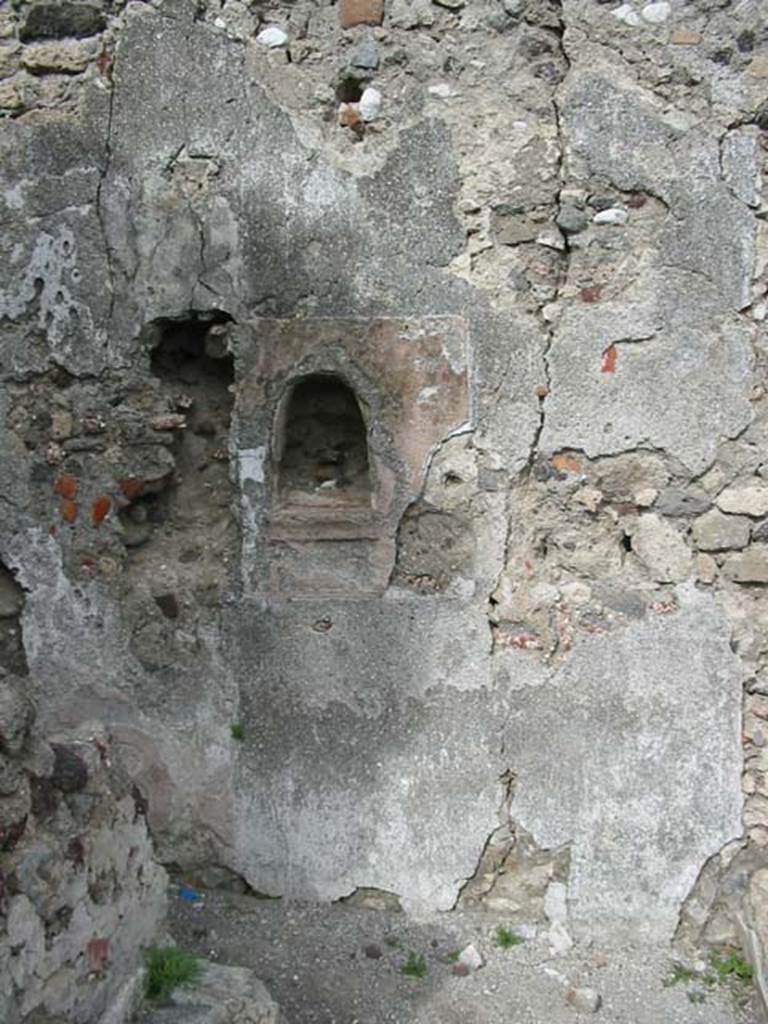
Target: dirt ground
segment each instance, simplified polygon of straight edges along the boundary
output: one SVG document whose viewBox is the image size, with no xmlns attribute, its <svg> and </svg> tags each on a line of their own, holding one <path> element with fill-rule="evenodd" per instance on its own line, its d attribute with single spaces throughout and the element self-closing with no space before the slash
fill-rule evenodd
<svg viewBox="0 0 768 1024">
<path fill-rule="evenodd" d="M 553 956 L 545 935 L 531 936 L 509 948 L 499 948 L 497 935 L 500 920 L 484 914 L 450 913 L 426 922 L 414 922 L 401 913 L 358 908 L 344 904 L 314 905 L 262 899 L 219 891 L 203 893 L 198 904 L 181 899 L 173 887 L 169 927 L 175 943 L 217 962 L 250 967 L 265 983 L 281 1007 L 287 1024 L 574 1024 L 593 1015 L 576 1009 L 565 1000 L 570 987 L 590 987 L 598 992 L 602 1002 L 593 1019 L 604 1024 L 750 1024 L 759 1020 L 747 985 L 681 980 L 671 985 L 672 957 L 660 951 L 574 947 L 565 955 Z M 455 974 L 456 954 L 472 942 L 486 960 L 483 968 L 464 976 Z M 410 957 L 412 966 L 422 958 L 426 971 L 421 978 L 402 972 Z"/>
</svg>

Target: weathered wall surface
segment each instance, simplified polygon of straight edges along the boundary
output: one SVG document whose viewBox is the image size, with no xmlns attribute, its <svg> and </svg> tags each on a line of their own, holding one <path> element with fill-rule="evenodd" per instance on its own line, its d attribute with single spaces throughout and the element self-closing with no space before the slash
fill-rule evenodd
<svg viewBox="0 0 768 1024">
<path fill-rule="evenodd" d="M 116 757 L 149 799 L 148 819 L 165 859 L 234 869 L 265 893 L 339 898 L 369 887 L 394 892 L 412 910 L 451 908 L 458 898 L 537 920 L 566 892 L 566 924 L 583 935 L 734 938 L 735 916 L 768 842 L 766 637 L 768 564 L 765 398 L 766 239 L 762 185 L 768 117 L 768 28 L 758 0 L 606 4 L 595 0 L 402 0 L 280 5 L 221 0 L 158 0 L 154 3 L 5 4 L 0 10 L 3 278 L 0 289 L 3 424 L 0 555 L 27 594 L 21 621 L 31 692 L 42 723 L 103 722 Z M 348 488 L 339 451 L 317 452 L 316 484 L 297 498 L 280 483 L 284 422 L 296 381 L 316 375 L 341 379 L 355 391 L 368 444 L 367 491 Z"/>
<path fill-rule="evenodd" d="M 140 797 L 134 786 L 110 763 L 104 735 L 99 732 L 44 741 L 33 727 L 33 712 L 25 693 L 25 678 L 5 675 L 0 682 L 0 765 L 3 771 L 0 792 L 0 849 L 3 855 L 0 876 L 0 1011 L 5 1024 L 28 1020 L 91 1022 L 109 1011 L 112 1022 L 125 1021 L 134 1003 L 143 948 L 153 940 L 165 914 L 166 874 L 154 861 Z"/>
</svg>

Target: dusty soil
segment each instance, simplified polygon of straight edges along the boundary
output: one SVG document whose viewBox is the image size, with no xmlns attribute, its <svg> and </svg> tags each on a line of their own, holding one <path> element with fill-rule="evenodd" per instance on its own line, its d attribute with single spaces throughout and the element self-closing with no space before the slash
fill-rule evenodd
<svg viewBox="0 0 768 1024">
<path fill-rule="evenodd" d="M 533 937 L 508 949 L 500 949 L 494 939 L 499 920 L 484 914 L 450 913 L 426 922 L 414 922 L 401 913 L 363 909 L 342 904 L 321 906 L 262 899 L 218 891 L 205 893 L 201 903 L 189 904 L 173 893 L 169 926 L 176 943 L 210 959 L 252 968 L 281 1005 L 287 1024 L 575 1024 L 591 1015 L 578 1013 L 564 998 L 570 986 L 589 986 L 599 991 L 603 1003 L 593 1018 L 606 1024 L 751 1024 L 758 1020 L 747 988 L 687 982 L 669 985 L 672 957 L 659 951 L 575 947 L 563 956 L 553 956 L 544 935 Z M 465 977 L 453 974 L 455 953 L 472 942 L 486 959 L 485 967 Z M 425 959 L 426 975 L 418 979 L 402 973 L 410 952 Z"/>
</svg>

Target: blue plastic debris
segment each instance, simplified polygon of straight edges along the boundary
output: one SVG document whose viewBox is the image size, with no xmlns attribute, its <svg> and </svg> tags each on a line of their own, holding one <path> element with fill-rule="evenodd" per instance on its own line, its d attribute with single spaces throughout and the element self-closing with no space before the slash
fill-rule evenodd
<svg viewBox="0 0 768 1024">
<path fill-rule="evenodd" d="M 183 900 L 190 903 L 197 903 L 202 901 L 202 896 L 197 891 L 190 887 L 182 885 L 178 886 L 178 897 Z"/>
</svg>

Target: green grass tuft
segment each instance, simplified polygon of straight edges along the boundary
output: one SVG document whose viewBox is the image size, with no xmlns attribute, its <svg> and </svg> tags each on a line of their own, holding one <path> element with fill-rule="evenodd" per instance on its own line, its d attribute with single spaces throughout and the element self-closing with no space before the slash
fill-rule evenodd
<svg viewBox="0 0 768 1024">
<path fill-rule="evenodd" d="M 523 939 L 510 929 L 500 925 L 496 930 L 495 935 L 495 944 L 500 948 L 506 950 L 523 943 Z"/>
<path fill-rule="evenodd" d="M 402 973 L 407 976 L 420 979 L 426 976 L 428 968 L 425 960 L 422 955 L 418 955 L 411 951 L 406 962 L 401 969 Z"/>
<path fill-rule="evenodd" d="M 751 981 L 753 976 L 753 968 L 735 949 L 727 949 L 719 953 L 713 950 L 709 954 L 709 965 L 721 982 L 731 979 L 747 982 Z"/>
<path fill-rule="evenodd" d="M 231 724 L 231 735 L 234 740 L 241 742 L 245 740 L 245 729 L 243 724 L 239 722 Z"/>
<path fill-rule="evenodd" d="M 153 947 L 146 951 L 145 956 L 146 975 L 145 992 L 146 997 L 151 1000 L 166 1000 L 177 987 L 192 987 L 199 979 L 202 968 L 201 962 L 195 956 L 174 946 Z"/>
<path fill-rule="evenodd" d="M 696 972 L 679 963 L 673 963 L 670 976 L 662 982 L 665 987 L 670 987 L 682 983 L 690 983 L 698 978 Z"/>
<path fill-rule="evenodd" d="M 701 991 L 697 990 L 691 990 L 687 992 L 687 997 L 689 1001 L 693 1004 L 703 1004 L 706 999 L 705 993 Z"/>
</svg>

